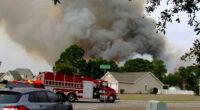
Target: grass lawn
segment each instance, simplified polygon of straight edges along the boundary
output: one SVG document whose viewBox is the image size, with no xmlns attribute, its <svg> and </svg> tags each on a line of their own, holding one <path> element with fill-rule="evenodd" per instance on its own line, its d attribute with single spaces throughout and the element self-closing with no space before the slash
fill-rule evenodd
<svg viewBox="0 0 200 110">
<path fill-rule="evenodd" d="M 161 95 L 145 94 L 119 94 L 120 98 L 120 100 L 130 100 L 141 101 L 156 100 L 162 101 L 177 102 L 200 102 L 200 96 L 190 95 Z"/>
<path fill-rule="evenodd" d="M 112 108 L 100 109 L 96 109 L 99 110 L 146 110 L 146 108 L 144 107 L 126 107 L 122 108 Z M 169 108 L 171 107 L 167 108 L 167 110 L 200 110 L 200 108 Z"/>
</svg>

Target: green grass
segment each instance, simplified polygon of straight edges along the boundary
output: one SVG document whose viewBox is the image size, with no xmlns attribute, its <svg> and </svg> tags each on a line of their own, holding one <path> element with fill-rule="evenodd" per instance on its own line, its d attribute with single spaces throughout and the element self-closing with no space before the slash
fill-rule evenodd
<svg viewBox="0 0 200 110">
<path fill-rule="evenodd" d="M 121 101 L 126 100 L 137 101 L 141 101 L 156 100 L 170 102 L 200 102 L 200 96 L 190 95 L 161 95 L 145 94 L 119 94 L 120 98 L 120 100 L 123 100 Z"/>
<path fill-rule="evenodd" d="M 146 108 L 144 107 L 122 107 L 118 108 L 111 108 L 99 109 L 95 109 L 98 110 L 146 110 Z M 178 108 L 172 107 L 174 108 L 170 107 L 166 109 L 169 110 L 200 110 L 200 108 L 194 108 L 196 107 L 190 108 Z"/>
</svg>

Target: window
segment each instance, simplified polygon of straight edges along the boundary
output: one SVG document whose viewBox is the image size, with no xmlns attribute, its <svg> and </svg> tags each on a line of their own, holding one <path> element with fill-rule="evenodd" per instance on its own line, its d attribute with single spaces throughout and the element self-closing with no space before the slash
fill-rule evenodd
<svg viewBox="0 0 200 110">
<path fill-rule="evenodd" d="M 29 101 L 32 102 L 49 102 L 48 99 L 47 94 L 43 91 L 39 92 L 33 92 L 29 94 Z"/>
<path fill-rule="evenodd" d="M 38 97 L 36 92 L 33 92 L 29 94 L 29 99 L 27 99 L 31 102 L 39 102 L 38 99 Z"/>
<path fill-rule="evenodd" d="M 59 100 L 58 96 L 54 93 L 50 92 L 47 92 L 47 96 L 48 96 L 50 102 L 55 102 L 59 101 Z"/>
<path fill-rule="evenodd" d="M 39 102 L 48 102 L 48 98 L 45 92 L 37 92 L 38 98 L 39 98 Z"/>
<path fill-rule="evenodd" d="M 18 102 L 21 96 L 21 94 L 16 92 L 12 92 L 2 91 L 0 93 L 0 102 L 1 104 L 6 103 L 14 103 Z"/>
<path fill-rule="evenodd" d="M 148 90 L 148 86 L 146 84 L 145 86 L 145 92 L 149 91 Z"/>
</svg>

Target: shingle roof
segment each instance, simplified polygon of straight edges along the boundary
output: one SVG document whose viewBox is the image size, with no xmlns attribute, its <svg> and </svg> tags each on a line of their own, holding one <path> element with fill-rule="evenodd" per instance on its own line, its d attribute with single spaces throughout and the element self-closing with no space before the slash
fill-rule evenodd
<svg viewBox="0 0 200 110">
<path fill-rule="evenodd" d="M 4 75 L 6 73 L 0 73 L 0 77 Z"/>
<path fill-rule="evenodd" d="M 33 75 L 32 71 L 30 69 L 22 68 L 18 68 L 14 70 L 16 71 L 20 74 L 29 74 Z"/>
<path fill-rule="evenodd" d="M 22 78 L 18 72 L 16 71 L 9 71 L 9 73 L 13 76 L 15 80 L 22 80 Z"/>
<path fill-rule="evenodd" d="M 120 73 L 108 72 L 115 78 L 117 78 L 115 79 L 119 82 L 130 83 L 134 83 L 139 79 L 145 77 L 145 75 L 149 74 L 149 72 L 136 72 L 124 73 Z"/>
<path fill-rule="evenodd" d="M 0 73 L 0 79 L 4 74 L 6 73 Z"/>
</svg>

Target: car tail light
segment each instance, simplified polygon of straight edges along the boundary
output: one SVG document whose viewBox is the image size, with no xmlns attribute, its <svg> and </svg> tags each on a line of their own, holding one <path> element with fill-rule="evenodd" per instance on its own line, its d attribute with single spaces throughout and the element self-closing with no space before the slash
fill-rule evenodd
<svg viewBox="0 0 200 110">
<path fill-rule="evenodd" d="M 8 107 L 4 107 L 3 110 L 30 110 L 24 106 L 6 106 Z"/>
</svg>

